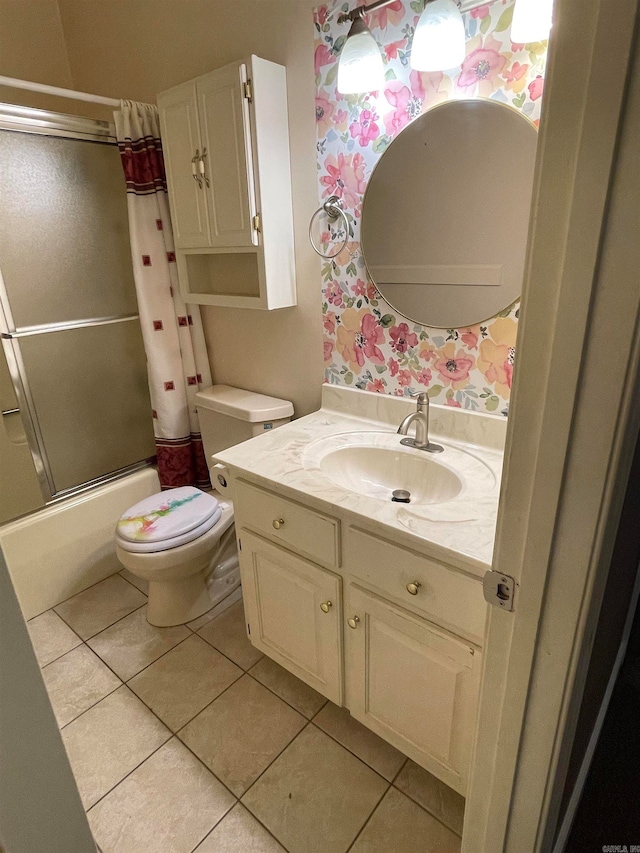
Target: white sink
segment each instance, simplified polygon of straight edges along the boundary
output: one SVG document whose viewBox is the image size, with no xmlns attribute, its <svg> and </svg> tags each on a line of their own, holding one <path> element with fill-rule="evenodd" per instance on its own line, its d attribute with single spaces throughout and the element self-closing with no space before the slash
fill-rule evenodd
<svg viewBox="0 0 640 853">
<path fill-rule="evenodd" d="M 318 471 L 334 484 L 355 494 L 390 502 L 394 490 L 407 490 L 410 494 L 410 503 L 419 505 L 436 504 L 452 501 L 469 491 L 469 484 L 495 487 L 495 478 L 486 465 L 474 455 L 456 447 L 445 446 L 445 453 L 436 455 L 399 444 L 401 437 L 395 433 L 365 431 L 339 434 L 310 443 L 303 456 L 304 469 Z"/>
</svg>

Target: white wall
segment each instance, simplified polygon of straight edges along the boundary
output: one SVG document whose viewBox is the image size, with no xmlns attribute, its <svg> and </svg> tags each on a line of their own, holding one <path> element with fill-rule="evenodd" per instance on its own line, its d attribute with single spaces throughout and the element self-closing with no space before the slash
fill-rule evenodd
<svg viewBox="0 0 640 853">
<path fill-rule="evenodd" d="M 315 147 L 315 90 L 312 3 L 304 0 L 89 0 L 60 0 L 59 6 L 71 71 L 76 88 L 89 92 L 154 102 L 157 92 L 252 53 L 282 64 L 287 67 L 298 297 L 298 307 L 269 312 L 244 309 L 204 308 L 203 316 L 214 381 L 259 391 L 293 401 L 298 416 L 318 408 L 323 377 L 321 299 L 318 260 L 308 244 L 307 231 L 309 218 L 317 206 Z"/>
</svg>

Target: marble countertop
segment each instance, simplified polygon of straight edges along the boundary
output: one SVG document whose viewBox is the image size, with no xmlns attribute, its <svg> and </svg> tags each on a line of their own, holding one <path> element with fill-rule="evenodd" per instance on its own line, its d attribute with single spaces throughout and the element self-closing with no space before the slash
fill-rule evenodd
<svg viewBox="0 0 640 853">
<path fill-rule="evenodd" d="M 440 460 L 461 476 L 464 488 L 455 499 L 433 504 L 401 504 L 357 493 L 332 482 L 320 468 L 314 451 L 333 436 L 357 432 L 379 433 L 392 435 L 405 415 L 415 410 L 415 401 L 406 399 L 324 385 L 321 410 L 216 454 L 214 461 L 231 469 L 233 473 L 330 514 L 339 515 L 347 521 L 479 577 L 491 566 L 498 505 L 506 420 L 494 416 L 431 405 L 430 439 L 446 446 Z"/>
</svg>

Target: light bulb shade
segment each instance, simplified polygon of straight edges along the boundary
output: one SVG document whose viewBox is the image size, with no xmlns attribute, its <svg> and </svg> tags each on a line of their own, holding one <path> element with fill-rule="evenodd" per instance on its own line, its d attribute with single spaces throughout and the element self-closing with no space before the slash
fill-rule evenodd
<svg viewBox="0 0 640 853">
<path fill-rule="evenodd" d="M 465 56 L 465 27 L 460 11 L 454 0 L 430 0 L 426 4 L 414 32 L 410 60 L 411 67 L 416 70 L 430 72 L 447 70 L 462 64 Z"/>
<path fill-rule="evenodd" d="M 552 23 L 553 0 L 518 0 L 515 4 L 511 28 L 511 42 L 524 44 L 541 41 L 548 38 Z"/>
<path fill-rule="evenodd" d="M 341 50 L 338 67 L 337 86 L 338 91 L 343 94 L 359 94 L 382 89 L 384 85 L 384 65 L 380 50 L 370 31 L 361 18 L 357 18 L 352 25 L 346 41 Z"/>
</svg>

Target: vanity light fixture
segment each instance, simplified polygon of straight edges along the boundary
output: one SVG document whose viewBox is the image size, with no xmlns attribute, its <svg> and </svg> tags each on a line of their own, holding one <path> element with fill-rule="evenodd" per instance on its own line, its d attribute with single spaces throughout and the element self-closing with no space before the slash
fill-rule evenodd
<svg viewBox="0 0 640 853">
<path fill-rule="evenodd" d="M 453 68 L 461 64 L 465 56 L 465 27 L 459 7 L 454 0 L 428 0 L 420 17 L 413 36 L 410 60 L 411 67 L 415 70 L 428 72 L 441 71 Z"/>
<path fill-rule="evenodd" d="M 465 55 L 465 29 L 460 10 L 455 0 L 426 0 L 425 7 L 418 22 L 413 38 L 411 53 L 411 68 L 422 71 L 436 71 L 449 69 L 461 64 Z M 384 84 L 384 66 L 380 49 L 364 20 L 364 16 L 377 9 L 387 5 L 394 0 L 379 0 L 368 5 L 360 6 L 347 13 L 340 14 L 338 23 L 351 22 L 351 27 L 341 51 L 338 68 L 337 89 L 341 94 L 357 94 L 380 90 Z"/>
<path fill-rule="evenodd" d="M 351 21 L 351 27 L 341 51 L 338 65 L 337 90 L 343 94 L 357 94 L 382 89 L 384 84 L 384 67 L 380 48 L 363 19 L 366 13 L 386 4 L 392 0 L 383 0 L 367 6 L 361 6 L 349 13 L 339 17 L 339 22 Z"/>
<path fill-rule="evenodd" d="M 552 23 L 552 14 L 553 0 L 517 0 L 515 4 L 511 29 L 511 40 L 515 43 L 526 44 L 548 39 Z"/>
</svg>

